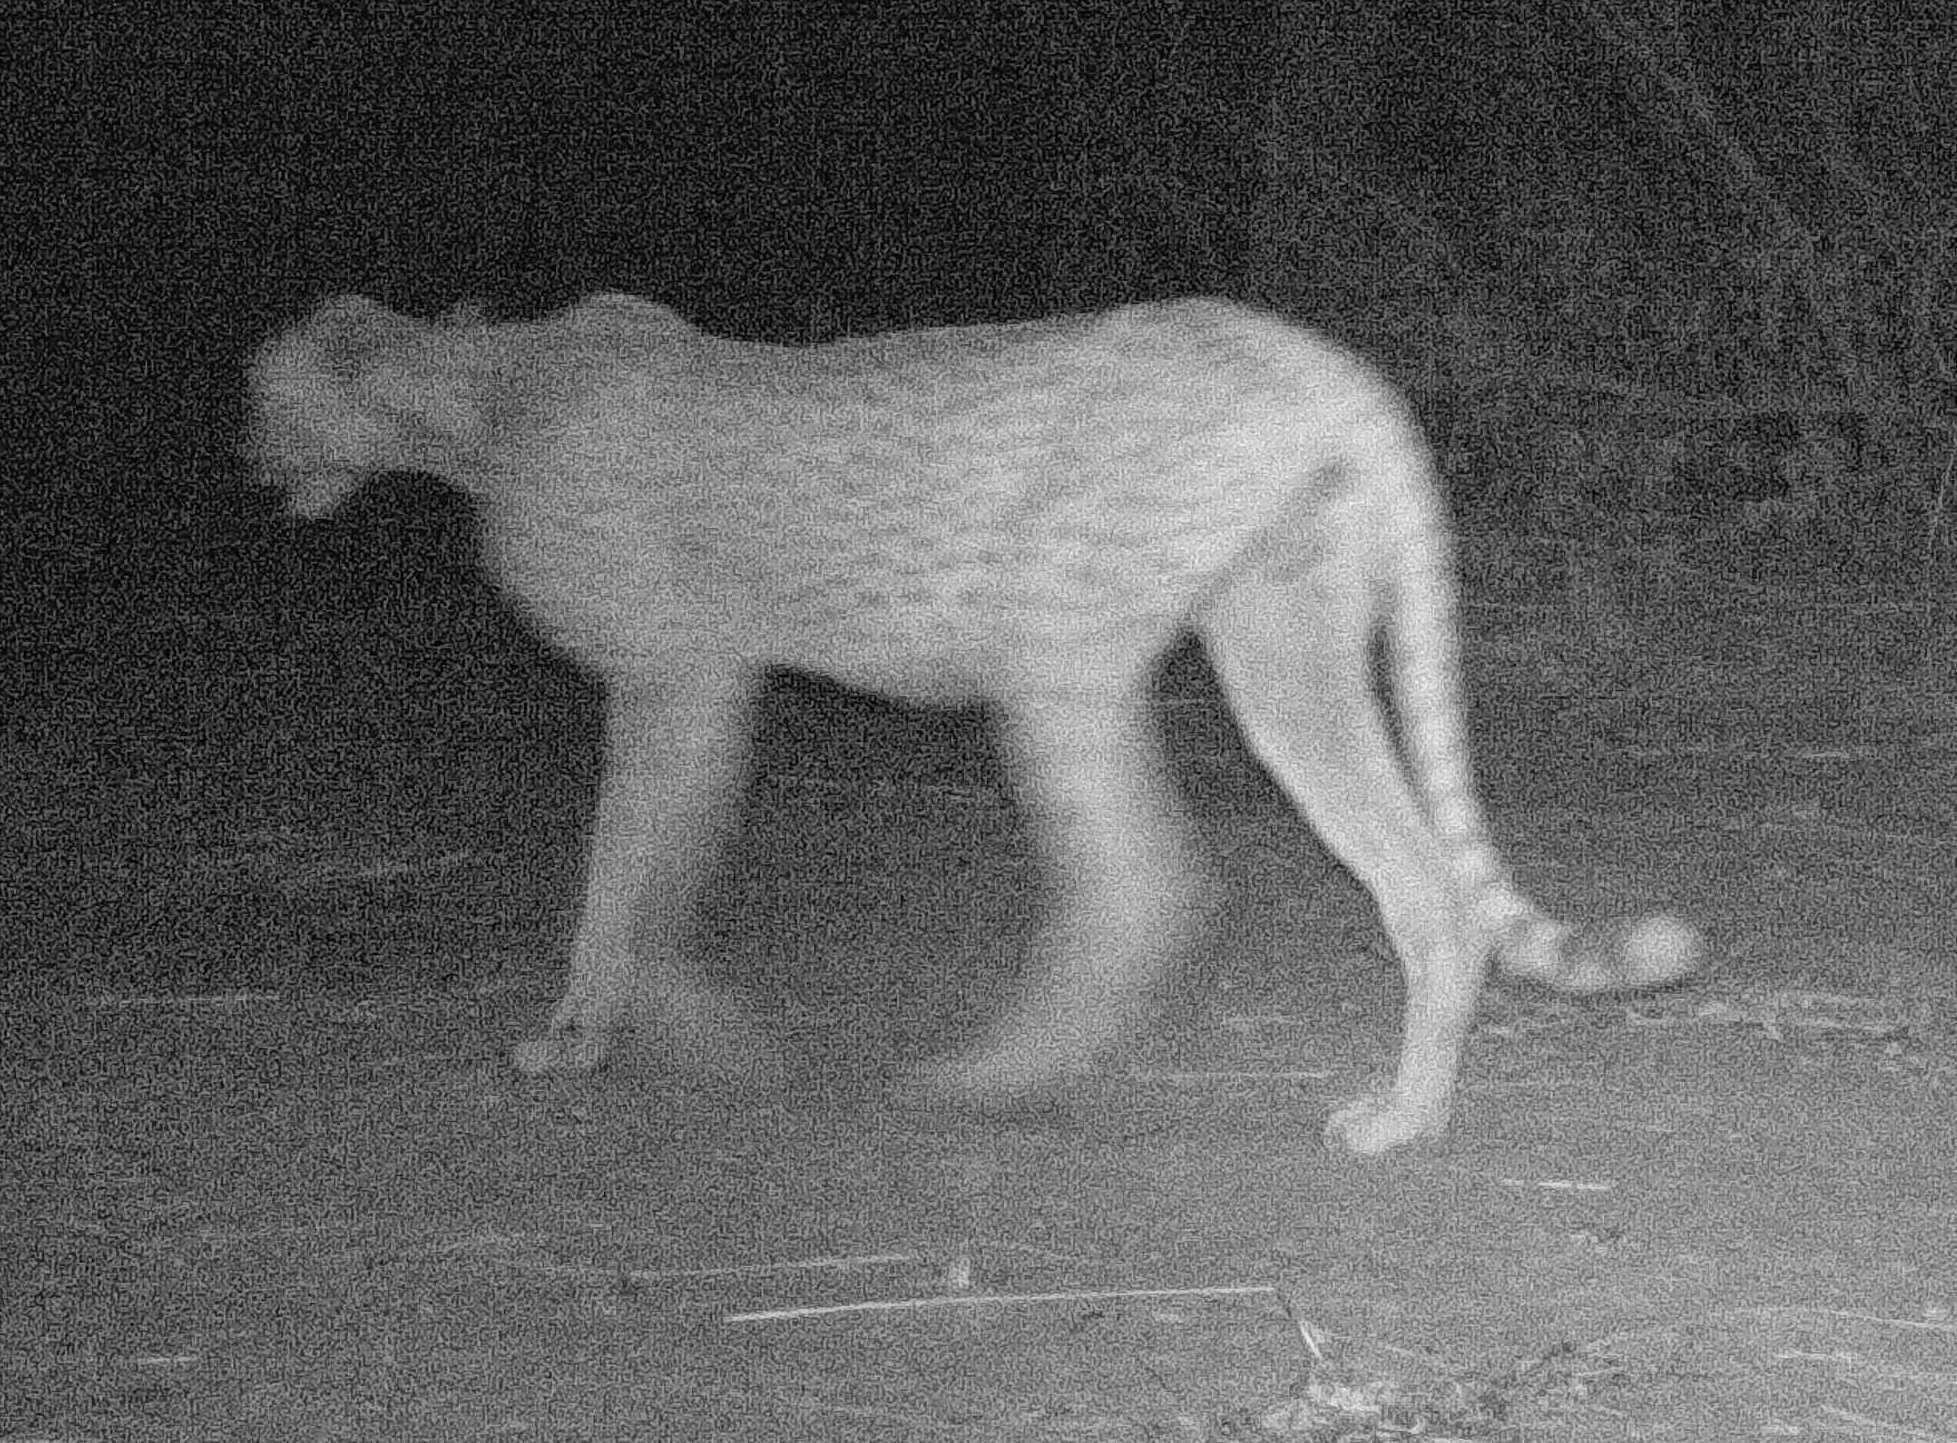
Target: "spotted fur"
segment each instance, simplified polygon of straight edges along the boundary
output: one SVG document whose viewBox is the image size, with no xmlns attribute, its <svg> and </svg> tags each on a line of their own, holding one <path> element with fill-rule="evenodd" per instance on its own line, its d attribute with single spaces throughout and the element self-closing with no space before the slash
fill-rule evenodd
<svg viewBox="0 0 1957 1443">
<path fill-rule="evenodd" d="M 1580 938 L 1547 918 L 1515 887 L 1487 836 L 1473 784 L 1460 702 L 1450 538 L 1421 435 L 1395 391 L 1352 353 L 1270 314 L 1218 300 L 1191 300 L 1018 325 L 898 333 L 799 349 L 712 339 L 659 305 L 604 295 L 536 323 L 415 322 L 358 297 L 334 300 L 263 348 L 252 368 L 256 456 L 301 513 L 322 514 L 375 471 L 417 469 L 447 478 L 479 502 L 489 571 L 539 627 L 606 681 L 608 754 L 568 987 L 544 1031 L 514 1053 L 526 1073 L 582 1071 L 599 1063 L 630 1020 L 689 1061 L 749 1070 L 771 1054 L 741 1008 L 681 965 L 679 939 L 744 760 L 751 699 L 765 669 L 784 664 L 916 702 L 993 702 L 1004 720 L 1014 772 L 1060 885 L 1027 992 L 972 1050 L 926 1068 L 923 1086 L 980 1102 L 1043 1088 L 1102 1054 L 1135 1016 L 1184 933 L 1185 846 L 1146 702 L 1152 666 L 1188 627 L 1200 634 L 1250 745 L 1326 843 L 1370 890 L 1408 977 L 1408 1014 L 1396 1077 L 1333 1112 L 1327 1140 L 1366 1155 L 1442 1131 L 1488 957 L 1536 981 L 1575 990 L 1665 982 L 1695 964 L 1697 937 L 1662 915 Z M 1396 746 L 1371 679 L 1371 644 L 1384 632 L 1405 754 Z"/>
</svg>

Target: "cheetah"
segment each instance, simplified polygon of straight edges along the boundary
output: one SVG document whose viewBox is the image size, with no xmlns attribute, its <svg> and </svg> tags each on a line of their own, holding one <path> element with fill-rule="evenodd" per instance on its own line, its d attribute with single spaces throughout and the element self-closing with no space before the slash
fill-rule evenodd
<svg viewBox="0 0 1957 1443">
<path fill-rule="evenodd" d="M 264 345 L 251 363 L 252 455 L 300 516 L 323 516 L 375 472 L 423 471 L 457 486 L 478 506 L 487 571 L 543 635 L 597 673 L 607 692 L 606 754 L 567 986 L 542 1033 L 515 1047 L 514 1065 L 532 1075 L 594 1068 L 630 1023 L 694 1066 L 760 1067 L 774 1055 L 746 1011 L 683 965 L 680 941 L 745 767 L 751 704 L 767 670 L 790 667 L 912 703 L 991 705 L 1058 894 L 1021 995 L 971 1048 L 924 1065 L 914 1080 L 927 1094 L 982 1104 L 1033 1094 L 1089 1066 L 1132 1022 L 1186 934 L 1188 838 L 1170 798 L 1148 696 L 1154 664 L 1191 628 L 1200 637 L 1248 744 L 1326 845 L 1370 892 L 1406 975 L 1407 1007 L 1396 1074 L 1331 1112 L 1327 1144 L 1368 1156 L 1443 1133 L 1486 966 L 1570 992 L 1666 984 L 1698 964 L 1698 934 L 1665 913 L 1580 932 L 1552 920 L 1518 890 L 1487 836 L 1473 781 L 1459 689 L 1451 538 L 1424 439 L 1400 395 L 1351 351 L 1273 314 L 1218 299 L 1193 299 L 1015 324 L 908 331 L 798 348 L 714 338 L 657 303 L 601 294 L 537 322 L 417 321 L 359 296 L 336 298 Z M 1372 648 L 1384 636 L 1397 741 L 1373 677 Z"/>
</svg>

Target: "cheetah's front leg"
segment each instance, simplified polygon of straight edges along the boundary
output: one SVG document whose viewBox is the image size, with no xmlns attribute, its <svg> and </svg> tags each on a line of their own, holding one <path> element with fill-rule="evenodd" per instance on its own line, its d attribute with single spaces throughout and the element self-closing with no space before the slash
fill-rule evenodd
<svg viewBox="0 0 1957 1443">
<path fill-rule="evenodd" d="M 588 1071 L 606 1060 L 621 1025 L 636 1021 L 674 1062 L 695 1072 L 748 1077 L 774 1070 L 775 1058 L 738 1002 L 689 974 L 679 960 L 695 897 L 710 866 L 730 808 L 725 804 L 744 772 L 748 732 L 748 685 L 742 677 L 692 677 L 683 685 L 617 684 L 608 697 L 604 768 L 591 842 L 583 910 L 572 954 L 568 984 L 542 1035 L 518 1045 L 515 1066 L 527 1074 Z"/>
</svg>

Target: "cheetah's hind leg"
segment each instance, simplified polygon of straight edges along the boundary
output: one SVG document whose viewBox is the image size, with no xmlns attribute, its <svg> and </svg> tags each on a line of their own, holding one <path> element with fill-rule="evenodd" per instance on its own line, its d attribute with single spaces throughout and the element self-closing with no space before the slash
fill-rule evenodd
<svg viewBox="0 0 1957 1443">
<path fill-rule="evenodd" d="M 1007 738 L 1013 766 L 1043 857 L 1059 884 L 1051 918 L 1036 942 L 1026 993 L 972 1048 L 913 1073 L 927 1098 L 980 1108 L 1011 1107 L 1045 1097 L 1086 1074 L 1144 1016 L 1186 927 L 1189 895 L 1186 847 L 1164 777 L 1160 738 L 1148 705 L 1147 672 L 1137 663 L 1132 676 L 1112 681 L 1106 676 L 1031 686 L 1007 706 Z"/>
</svg>

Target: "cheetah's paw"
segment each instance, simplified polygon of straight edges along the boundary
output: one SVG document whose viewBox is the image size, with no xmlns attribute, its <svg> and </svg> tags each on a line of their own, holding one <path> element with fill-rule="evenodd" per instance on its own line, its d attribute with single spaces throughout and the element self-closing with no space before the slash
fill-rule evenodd
<svg viewBox="0 0 1957 1443">
<path fill-rule="evenodd" d="M 1325 1145 L 1331 1150 L 1369 1158 L 1403 1146 L 1443 1136 L 1447 1128 L 1450 1110 L 1446 1103 L 1435 1105 L 1412 1104 L 1398 1098 L 1389 1087 L 1367 1093 L 1336 1108 L 1330 1116 L 1324 1134 Z"/>
</svg>

